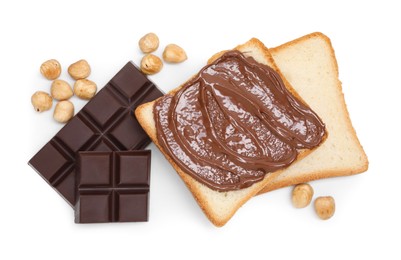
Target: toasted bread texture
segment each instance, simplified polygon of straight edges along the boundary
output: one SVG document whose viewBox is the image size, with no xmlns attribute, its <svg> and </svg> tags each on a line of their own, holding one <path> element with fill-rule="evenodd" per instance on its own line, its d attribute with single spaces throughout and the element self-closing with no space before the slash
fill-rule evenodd
<svg viewBox="0 0 401 260">
<path fill-rule="evenodd" d="M 182 179 L 205 214 L 212 223 L 217 226 L 223 226 L 235 213 L 244 203 L 255 195 L 269 183 L 278 177 L 282 170 L 267 174 L 262 181 L 258 182 L 247 188 L 237 190 L 222 192 L 213 190 L 196 180 L 187 174 L 179 167 L 173 161 L 160 145 L 158 141 L 153 112 L 154 101 L 140 106 L 135 110 L 135 114 L 139 122 L 155 144 L 159 148 L 166 158 L 172 165 Z M 260 41 L 254 38 L 246 43 L 235 48 L 245 54 L 245 56 L 251 56 L 260 63 L 266 64 L 276 70 L 283 79 L 286 86 L 292 94 L 299 98 L 299 96 L 285 79 L 275 64 L 273 59 L 268 50 Z M 296 161 L 300 160 L 311 152 L 311 150 L 303 150 L 299 153 Z M 212 57 L 210 61 L 220 56 L 222 52 Z M 183 86 L 181 86 L 168 93 L 174 93 Z"/>
<path fill-rule="evenodd" d="M 350 119 L 342 90 L 342 86 L 338 76 L 338 67 L 334 51 L 329 38 L 321 33 L 313 33 L 269 50 L 280 70 L 286 79 L 307 104 L 316 112 L 326 125 L 329 134 L 325 142 L 307 157 L 291 165 L 278 176 L 264 187 L 260 193 L 266 192 L 287 186 L 323 178 L 351 175 L 363 172 L 368 169 L 368 159 L 358 139 Z"/>
</svg>

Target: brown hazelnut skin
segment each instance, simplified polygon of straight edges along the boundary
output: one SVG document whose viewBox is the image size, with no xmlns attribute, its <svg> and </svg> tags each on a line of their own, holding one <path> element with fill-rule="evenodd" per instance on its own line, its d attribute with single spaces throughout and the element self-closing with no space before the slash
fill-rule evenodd
<svg viewBox="0 0 401 260">
<path fill-rule="evenodd" d="M 61 73 L 61 67 L 60 63 L 56 60 L 55 59 L 51 59 L 46 61 L 40 66 L 40 71 L 41 73 L 46 79 L 53 80 L 59 77 Z"/>
<path fill-rule="evenodd" d="M 91 73 L 91 69 L 89 64 L 86 60 L 82 59 L 72 64 L 68 67 L 68 72 L 71 77 L 76 80 L 81 79 L 87 78 L 90 74 Z"/>
<path fill-rule="evenodd" d="M 313 189 L 310 185 L 306 183 L 302 183 L 295 186 L 292 192 L 292 202 L 295 208 L 303 208 L 309 205 L 312 199 L 314 193 Z"/>
<path fill-rule="evenodd" d="M 42 112 L 48 110 L 52 107 L 53 101 L 52 97 L 47 93 L 42 91 L 38 91 L 34 93 L 31 98 L 31 102 L 36 112 Z"/>
<path fill-rule="evenodd" d="M 322 197 L 317 197 L 314 203 L 315 211 L 319 218 L 323 220 L 326 220 L 330 218 L 334 215 L 335 211 L 335 202 L 333 197 L 329 196 L 326 196 Z"/>
</svg>

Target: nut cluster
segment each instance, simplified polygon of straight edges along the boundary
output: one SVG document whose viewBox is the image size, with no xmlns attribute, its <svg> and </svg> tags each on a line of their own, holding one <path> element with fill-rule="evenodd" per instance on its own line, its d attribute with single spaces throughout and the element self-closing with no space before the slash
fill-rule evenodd
<svg viewBox="0 0 401 260">
<path fill-rule="evenodd" d="M 295 186 L 292 192 L 292 202 L 295 208 L 303 208 L 309 205 L 311 201 L 314 194 L 313 188 L 307 183 L 303 183 Z M 317 215 L 320 219 L 325 220 L 329 219 L 334 215 L 335 209 L 335 202 L 333 197 L 329 196 L 322 196 L 324 197 L 319 197 L 315 199 L 314 204 L 314 208 Z"/>
<path fill-rule="evenodd" d="M 138 43 L 139 47 L 142 52 L 146 54 L 141 61 L 140 67 L 142 72 L 149 75 L 152 75 L 160 72 L 163 67 L 163 63 L 161 59 L 157 56 L 151 53 L 157 50 L 159 46 L 159 39 L 157 35 L 153 33 L 148 33 L 141 38 Z M 185 61 L 187 58 L 186 52 L 179 46 L 175 44 L 168 44 L 165 48 L 162 55 L 164 61 L 168 63 L 179 63 Z"/>
<path fill-rule="evenodd" d="M 72 64 L 68 68 L 68 73 L 75 81 L 73 90 L 67 81 L 58 78 L 61 73 L 61 65 L 57 60 L 53 59 L 44 62 L 40 67 L 40 72 L 46 79 L 53 80 L 50 89 L 50 94 L 43 91 L 38 91 L 33 94 L 31 98 L 31 102 L 36 112 L 42 112 L 51 109 L 53 103 L 53 99 L 59 101 L 54 109 L 53 118 L 60 123 L 67 123 L 74 115 L 74 104 L 68 100 L 74 95 L 82 99 L 89 100 L 96 94 L 97 88 L 96 84 L 87 78 L 91 72 L 90 64 L 85 60 L 82 59 Z"/>
</svg>

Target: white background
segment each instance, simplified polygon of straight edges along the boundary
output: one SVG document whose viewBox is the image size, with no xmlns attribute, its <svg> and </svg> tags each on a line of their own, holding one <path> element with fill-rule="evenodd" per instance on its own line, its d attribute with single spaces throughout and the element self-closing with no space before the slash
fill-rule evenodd
<svg viewBox="0 0 401 260">
<path fill-rule="evenodd" d="M 2 1 L 0 5 L 1 155 L 0 220 L 0 259 L 218 259 L 291 259 L 400 259 L 401 208 L 400 197 L 401 174 L 399 165 L 401 148 L 399 120 L 401 94 L 400 77 L 401 70 L 400 9 L 388 1 L 334 1 L 330 3 L 323 1 L 262 1 L 211 1 L 120 1 Z M 84 57 L 92 66 L 91 78 L 101 87 L 129 60 L 139 63 L 141 54 L 136 43 L 142 35 L 151 31 L 158 33 L 160 40 L 160 47 L 156 54 L 161 55 L 164 46 L 172 42 L 181 45 L 187 52 L 189 59 L 180 65 L 165 65 L 162 72 L 150 78 L 166 92 L 183 82 L 205 64 L 206 60 L 215 52 L 233 47 L 255 36 L 269 46 L 275 46 L 315 31 L 321 31 L 330 37 L 336 52 L 345 96 L 354 126 L 369 158 L 370 166 L 367 172 L 359 175 L 312 182 L 316 196 L 331 195 L 336 199 L 336 214 L 328 221 L 318 220 L 312 206 L 302 209 L 294 209 L 290 201 L 291 188 L 285 188 L 255 198 L 246 203 L 223 228 L 216 228 L 208 221 L 172 168 L 152 144 L 152 162 L 150 220 L 146 223 L 126 223 L 82 225 L 74 224 L 72 208 L 27 165 L 28 160 L 63 126 L 52 119 L 52 111 L 39 114 L 33 111 L 29 97 L 37 90 L 49 91 L 50 83 L 39 74 L 40 63 L 56 57 L 64 68 L 61 78 L 73 83 L 66 71 L 68 65 Z M 73 98 L 77 111 L 84 105 L 83 101 Z"/>
</svg>

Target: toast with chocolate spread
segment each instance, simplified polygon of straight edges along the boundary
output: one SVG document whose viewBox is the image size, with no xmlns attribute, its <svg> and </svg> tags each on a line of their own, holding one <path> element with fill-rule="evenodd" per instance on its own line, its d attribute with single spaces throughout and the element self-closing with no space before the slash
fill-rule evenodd
<svg viewBox="0 0 401 260">
<path fill-rule="evenodd" d="M 292 164 L 297 162 L 324 143 L 327 136 L 325 125 L 316 113 L 305 103 L 282 75 L 267 48 L 258 39 L 252 39 L 246 43 L 238 46 L 234 50 L 222 52 L 212 57 L 208 64 L 194 76 L 182 85 L 155 101 L 141 105 L 135 110 L 135 115 L 143 128 L 179 174 L 210 221 L 217 226 L 223 226 L 245 202 L 255 195 L 275 179 Z"/>
<path fill-rule="evenodd" d="M 329 38 L 321 33 L 313 33 L 269 50 L 280 70 L 291 85 L 302 98 L 319 116 L 324 122 L 329 134 L 325 142 L 316 149 L 308 156 L 301 160 L 294 163 L 265 186 L 259 193 L 262 193 L 287 186 L 323 178 L 352 175 L 366 171 L 368 167 L 368 159 L 359 141 L 350 119 L 342 90 L 342 86 L 338 76 L 338 67 L 334 51 Z"/>
</svg>

